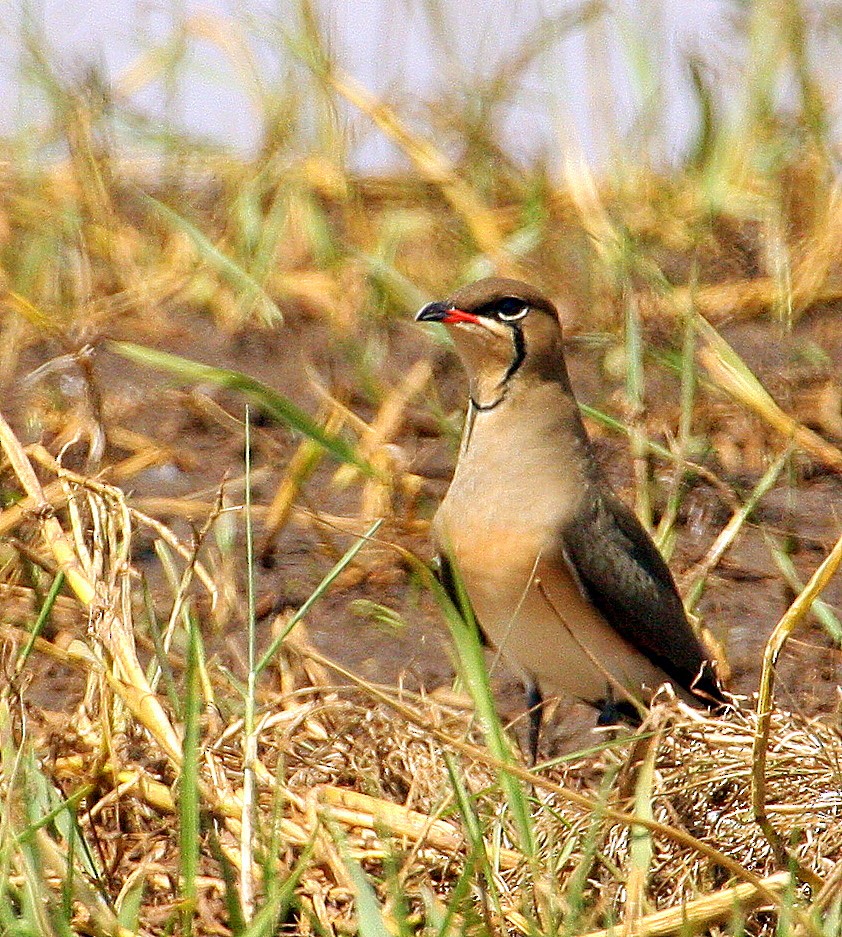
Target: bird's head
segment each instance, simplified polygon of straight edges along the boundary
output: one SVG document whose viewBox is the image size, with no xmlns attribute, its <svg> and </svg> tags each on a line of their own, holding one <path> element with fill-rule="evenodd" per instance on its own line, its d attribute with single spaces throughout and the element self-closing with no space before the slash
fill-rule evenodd
<svg viewBox="0 0 842 937">
<path fill-rule="evenodd" d="M 469 378 L 472 400 L 482 409 L 491 408 L 504 399 L 513 382 L 524 379 L 561 380 L 567 385 L 567 376 L 563 358 L 561 328 L 557 311 L 553 303 L 534 288 L 520 281 L 501 278 L 485 278 L 459 289 L 444 301 L 428 303 L 416 314 L 416 321 L 439 322 L 448 326 Z"/>
</svg>

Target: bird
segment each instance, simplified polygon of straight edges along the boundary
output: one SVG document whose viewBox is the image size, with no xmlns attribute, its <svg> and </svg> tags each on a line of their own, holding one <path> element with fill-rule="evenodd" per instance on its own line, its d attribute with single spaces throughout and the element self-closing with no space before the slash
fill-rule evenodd
<svg viewBox="0 0 842 937">
<path fill-rule="evenodd" d="M 639 722 L 642 709 L 661 685 L 669 682 L 684 701 L 717 709 L 728 704 L 713 661 L 694 632 L 668 566 L 637 516 L 612 492 L 597 463 L 572 389 L 564 357 L 562 328 L 556 305 L 536 288 L 517 280 L 490 276 L 460 288 L 445 300 L 425 304 L 415 321 L 445 324 L 468 377 L 468 404 L 457 462 L 450 486 L 432 520 L 431 531 L 439 556 L 440 579 L 453 598 L 462 585 L 483 636 L 524 674 L 530 708 L 529 748 L 534 761 L 537 757 L 543 700 L 552 694 L 591 704 L 599 713 L 598 723 Z"/>
</svg>

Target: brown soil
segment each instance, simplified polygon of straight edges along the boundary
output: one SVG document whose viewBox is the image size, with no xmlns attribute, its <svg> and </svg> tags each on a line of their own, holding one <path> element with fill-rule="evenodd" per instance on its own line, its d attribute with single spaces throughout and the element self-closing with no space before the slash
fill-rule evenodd
<svg viewBox="0 0 842 937">
<path fill-rule="evenodd" d="M 371 420 L 383 390 L 396 385 L 415 361 L 433 355 L 436 385 L 410 404 L 398 443 L 409 471 L 425 478 L 416 500 L 400 497 L 380 536 L 426 556 L 430 554 L 421 519 L 429 518 L 446 488 L 454 457 L 455 436 L 442 436 L 432 410 L 438 404 L 457 427 L 463 392 L 460 369 L 446 349 L 437 349 L 411 320 L 381 324 L 377 337 L 333 336 L 322 322 L 301 313 L 275 329 L 225 336 L 203 316 L 186 314 L 173 320 L 157 346 L 203 362 L 246 372 L 277 389 L 313 414 L 320 404 L 309 375 L 315 374 L 362 419 Z M 792 597 L 773 561 L 766 539 L 770 532 L 786 543 L 803 582 L 809 577 L 841 531 L 842 479 L 799 455 L 792 471 L 765 497 L 750 524 L 710 578 L 699 609 L 705 622 L 725 645 L 733 672 L 732 690 L 749 695 L 756 689 L 764 642 Z M 130 363 L 103 346 L 95 354 L 93 373 L 109 441 L 117 428 L 132 430 L 171 450 L 171 461 L 133 476 L 125 485 L 134 503 L 147 504 L 150 498 L 186 498 L 196 492 L 211 503 L 222 480 L 243 474 L 243 437 L 236 424 L 205 406 L 208 398 L 241 420 L 243 399 L 211 387 L 178 389 L 168 377 Z M 430 688 L 447 683 L 453 674 L 441 616 L 395 552 L 372 549 L 360 570 L 342 579 L 306 620 L 309 639 L 319 650 L 370 679 Z M 842 340 L 838 311 L 815 310 L 786 335 L 767 320 L 746 321 L 722 331 L 785 408 L 833 440 L 835 418 L 842 424 L 838 395 Z M 783 441 L 713 390 L 701 390 L 694 431 L 712 442 L 702 460 L 734 489 L 747 494 Z M 264 607 L 279 612 L 300 606 L 352 537 L 293 520 L 276 539 L 273 568 L 258 568 L 258 591 Z M 781 703 L 810 713 L 835 710 L 842 657 L 815 620 L 788 645 L 778 678 Z M 704 556 L 731 513 L 723 495 L 711 484 L 696 480 L 684 500 L 672 567 L 678 577 Z M 28 385 L 19 382 L 3 406 L 22 434 L 40 417 L 40 437 L 49 441 L 49 413 L 79 409 L 72 366 Z M 607 375 L 605 346 L 573 339 L 567 350 L 572 379 L 581 401 L 622 415 L 622 382 Z M 268 504 L 298 442 L 290 432 L 258 417 L 254 433 L 255 503 Z M 209 647 L 241 676 L 244 640 L 242 547 L 235 547 L 237 596 L 223 621 L 207 619 Z M 333 515 L 354 516 L 359 512 L 359 483 L 339 492 L 332 481 L 336 466 L 325 461 L 307 485 L 299 505 Z M 677 384 L 654 366 L 646 423 L 649 434 L 664 442 L 677 424 Z M 598 454 L 612 483 L 627 501 L 631 499 L 631 463 L 625 439 L 590 424 Z M 57 709 L 70 703 L 80 690 L 76 676 L 53 664 L 28 691 L 34 704 Z M 521 707 L 517 682 L 501 668 L 497 676 L 502 707 L 514 713 Z M 138 569 L 155 577 L 159 566 L 148 541 L 138 538 L 134 559 Z M 393 609 L 404 624 L 396 628 L 378 624 L 360 599 Z M 21 362 L 20 377 L 61 352 L 46 343 Z M 842 608 L 842 577 L 837 576 L 823 597 L 832 606 Z M 165 510 L 159 518 L 189 538 L 189 524 Z M 103 463 L 117 462 L 129 453 L 110 441 Z M 269 641 L 272 613 L 261 621 L 261 641 Z M 658 482 L 669 478 L 669 466 L 652 464 Z M 363 348 L 380 356 L 374 363 L 360 361 Z M 667 484 L 654 485 L 656 504 Z"/>
</svg>

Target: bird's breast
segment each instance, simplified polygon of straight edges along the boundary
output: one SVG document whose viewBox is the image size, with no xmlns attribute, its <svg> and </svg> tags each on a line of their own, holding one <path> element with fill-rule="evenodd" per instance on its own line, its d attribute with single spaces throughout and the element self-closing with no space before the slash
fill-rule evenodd
<svg viewBox="0 0 842 937">
<path fill-rule="evenodd" d="M 591 702 L 610 696 L 612 680 L 626 687 L 658 686 L 667 676 L 638 653 L 614 630 L 585 596 L 563 550 L 562 531 L 584 513 L 580 509 L 592 483 L 588 458 L 575 434 L 534 412 L 534 421 L 514 421 L 502 410 L 477 415 L 461 453 L 451 486 L 434 519 L 434 536 L 442 552 L 449 556 L 463 582 L 478 620 L 490 640 L 536 678 L 545 692 L 563 692 Z"/>
<path fill-rule="evenodd" d="M 440 510 L 441 518 L 449 527 L 469 527 L 480 536 L 487 531 L 516 531 L 521 536 L 541 540 L 554 535 L 576 515 L 587 493 L 591 471 L 590 455 L 566 418 L 566 410 L 575 404 L 566 396 L 524 409 L 522 400 L 513 396 L 493 411 L 469 413 L 462 447 L 451 485 Z"/>
<path fill-rule="evenodd" d="M 497 411 L 477 414 L 458 460 L 452 483 L 435 517 L 433 534 L 442 552 L 449 555 L 463 581 L 479 618 L 492 640 L 497 640 L 495 623 L 510 619 L 534 577 L 537 564 L 560 553 L 560 532 L 575 514 L 586 492 L 587 480 L 581 459 L 562 427 L 542 425 L 540 412 L 532 422 L 511 419 L 505 407 Z"/>
</svg>

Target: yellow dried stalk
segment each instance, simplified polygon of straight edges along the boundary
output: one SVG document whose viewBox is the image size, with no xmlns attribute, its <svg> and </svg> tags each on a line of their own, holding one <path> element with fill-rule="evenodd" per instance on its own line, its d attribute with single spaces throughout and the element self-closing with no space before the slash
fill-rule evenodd
<svg viewBox="0 0 842 937">
<path fill-rule="evenodd" d="M 399 716 L 393 725 L 381 708 L 379 716 L 387 721 L 377 729 L 377 739 L 364 730 L 360 748 L 353 744 L 355 727 L 360 725 L 360 714 L 371 710 L 363 701 L 352 705 L 331 694 L 301 705 L 301 714 L 268 712 L 260 727 L 265 751 L 290 764 L 282 795 L 301 834 L 297 839 L 286 824 L 279 826 L 274 838 L 289 856 L 288 848 L 301 846 L 306 838 L 319 830 L 317 824 L 321 819 L 333 833 L 333 844 L 347 842 L 348 853 L 357 859 L 378 861 L 394 854 L 394 847 L 381 832 L 385 829 L 408 838 L 414 827 L 437 817 L 408 813 L 399 805 L 395 817 L 378 799 L 337 791 L 340 813 L 334 815 L 319 787 L 313 783 L 315 777 L 331 776 L 346 779 L 349 767 L 358 763 L 346 760 L 348 742 L 366 760 L 371 752 L 383 753 L 387 738 L 398 754 L 410 739 L 434 750 L 438 747 L 429 734 L 430 726 L 441 725 L 435 711 L 419 706 L 417 711 L 425 720 L 425 730 L 421 734 L 405 727 Z M 691 715 L 680 706 L 678 713 L 668 709 L 660 715 L 677 716 L 674 731 L 665 734 L 659 751 L 652 796 L 660 817 L 673 815 L 678 826 L 706 818 L 709 810 L 721 810 L 723 784 L 747 793 L 754 719 L 736 715 L 730 720 L 708 720 L 695 713 L 692 724 L 685 721 Z M 823 793 L 835 796 L 835 758 L 837 742 L 829 727 L 821 737 L 814 737 L 815 728 L 783 713 L 776 713 L 774 763 L 776 796 L 786 798 L 786 784 L 795 784 L 802 809 L 811 813 L 798 821 L 826 830 L 836 808 L 836 799 L 822 807 Z M 703 859 L 657 834 L 658 856 L 647 895 L 650 900 L 667 901 L 680 921 L 683 893 L 698 894 L 712 875 Z M 223 819 L 239 805 L 240 764 L 236 754 L 236 740 L 243 726 L 235 722 L 224 731 L 211 748 L 205 749 L 206 764 L 214 763 L 215 769 L 203 771 L 203 793 L 214 799 L 206 801 L 234 836 L 240 828 L 236 819 Z M 327 854 L 318 850 L 311 867 L 318 894 L 335 910 L 327 912 L 335 923 L 338 903 L 344 904 L 352 898 L 342 880 L 333 879 L 333 866 Z M 719 840 L 730 856 L 747 855 L 746 861 L 758 874 L 757 863 L 768 869 L 770 857 L 758 855 L 757 844 L 763 845 L 761 833 L 736 819 L 741 834 L 737 841 L 704 825 L 704 834 Z M 403 865 L 414 893 L 430 864 L 442 869 L 440 855 L 454 854 L 446 839 L 437 844 L 421 839 Z M 618 907 L 624 898 L 613 891 L 620 888 L 630 859 L 628 833 L 614 825 L 616 842 L 606 849 L 610 906 Z M 521 867 L 500 876 L 502 917 L 518 930 L 517 911 L 520 889 L 531 880 Z M 548 850 L 554 846 L 556 824 L 588 824 L 587 808 L 571 810 L 557 797 L 540 816 L 540 823 L 549 823 Z M 302 726 L 308 708 L 336 732 L 326 731 L 330 741 L 317 755 L 311 747 L 312 736 Z M 270 765 L 260 777 L 261 810 L 269 809 L 279 770 Z M 577 789 L 576 779 L 593 776 L 593 772 L 604 768 L 603 758 L 585 758 L 580 766 L 573 766 L 570 787 Z M 135 775 L 148 776 L 145 769 L 135 764 L 112 781 L 112 790 L 131 791 Z M 832 833 L 833 842 L 808 851 L 826 865 L 828 858 L 839 855 L 839 836 Z M 627 903 L 624 926 L 633 934 L 637 927 L 660 926 L 661 917 L 634 919 Z M 155 810 L 173 809 L 170 788 L 159 783 L 158 789 L 163 801 L 147 790 L 146 799 L 155 803 Z M 97 741 L 92 737 L 93 750 L 84 747 L 84 754 L 73 755 L 79 766 L 74 769 L 77 778 L 96 757 Z M 438 785 L 428 780 L 423 799 L 438 802 Z M 475 764 L 470 769 L 483 791 L 489 782 Z M 127 799 L 120 803 L 121 813 L 145 812 Z M 411 758 L 398 770 L 412 772 L 416 762 Z M 431 778 L 444 767 L 435 759 Z M 730 807 L 727 812 L 742 815 L 743 807 Z M 367 776 L 362 768 L 358 783 L 365 786 Z M 401 828 L 408 815 L 411 823 L 407 833 Z M 803 753 L 800 748 L 802 738 L 810 743 Z M 694 790 L 700 791 L 696 804 L 687 803 L 695 797 Z M 696 904 L 691 904 L 691 914 L 699 913 Z M 745 911 L 755 906 L 753 901 L 746 902 Z M 453 864 L 456 875 L 462 864 Z M 205 790 L 211 777 L 213 789 Z M 372 837 L 369 828 L 382 836 Z"/>
<path fill-rule="evenodd" d="M 24 296 L 11 290 L 5 290 L 2 295 L 2 302 L 23 319 L 36 329 L 40 333 L 51 335 L 61 335 L 55 318 L 46 313 Z"/>
<path fill-rule="evenodd" d="M 87 576 L 58 521 L 27 456 L 8 423 L 0 413 L 0 443 L 27 496 L 31 499 L 44 541 L 55 559 L 57 567 L 64 572 L 68 584 L 81 603 L 91 614 L 94 628 L 100 640 L 117 665 L 122 680 L 105 670 L 109 682 L 138 720 L 152 734 L 168 757 L 178 764 L 181 758 L 181 742 L 160 702 L 149 687 L 143 670 L 136 656 L 131 628 L 116 612 L 119 596 L 105 594 Z"/>
<path fill-rule="evenodd" d="M 177 450 L 160 442 L 145 434 L 122 426 L 109 427 L 109 441 L 114 445 L 122 449 L 136 453 L 152 450 L 165 454 L 167 461 L 175 461 Z"/>
<path fill-rule="evenodd" d="M 131 510 L 133 515 L 142 523 L 155 529 L 166 528 L 152 517 L 153 514 L 163 514 L 191 521 L 199 521 L 205 519 L 214 509 L 213 502 L 159 497 L 145 497 L 136 499 Z M 314 511 L 303 508 L 295 508 L 291 514 L 291 523 L 304 529 L 319 528 L 323 530 L 358 536 L 362 533 L 367 525 L 359 516 L 346 516 Z M 264 517 L 268 509 L 261 505 L 252 505 L 253 518 L 260 519 Z M 2 533 L 5 514 L 0 514 L 0 535 Z M 10 529 L 16 525 L 9 524 Z M 184 549 L 182 544 L 179 553 Z"/>
<path fill-rule="evenodd" d="M 780 294 L 780 283 L 771 277 L 760 277 L 756 279 L 694 287 L 677 286 L 662 301 L 668 312 L 678 303 L 683 304 L 691 303 L 710 323 L 717 324 L 767 313 L 778 301 Z M 842 297 L 842 285 L 824 283 L 800 298 L 799 306 L 834 302 Z M 793 302 L 798 298 L 793 284 Z"/>
<path fill-rule="evenodd" d="M 485 205 L 475 192 L 459 175 L 448 158 L 428 141 L 411 131 L 393 109 L 375 97 L 354 79 L 331 69 L 325 77 L 332 87 L 347 100 L 362 111 L 391 140 L 407 155 L 422 176 L 440 188 L 444 196 L 463 219 L 480 250 L 492 258 L 500 275 L 518 276 L 517 266 L 504 248 L 504 235 L 492 210 Z"/>
<path fill-rule="evenodd" d="M 385 830 L 421 846 L 433 848 L 447 856 L 464 852 L 465 838 L 457 829 L 441 819 L 436 819 L 397 804 L 354 791 L 329 785 L 320 785 L 311 789 L 299 806 L 303 811 L 303 824 L 284 818 L 280 819 L 279 832 L 285 842 L 292 845 L 303 846 L 318 835 L 324 821 L 340 823 L 345 829 L 368 829 L 380 834 Z M 177 808 L 170 788 L 134 767 L 116 772 L 112 779 L 116 789 L 132 794 L 160 812 L 174 814 Z M 240 795 L 236 793 L 225 795 L 222 784 L 215 785 L 212 791 L 203 783 L 204 793 L 213 795 L 210 800 L 225 819 L 232 833 L 237 833 L 242 808 Z M 387 855 L 388 849 L 378 840 L 366 840 L 364 848 L 352 848 L 350 854 L 357 858 Z M 516 851 L 504 848 L 499 851 L 502 870 L 514 869 L 521 864 L 522 858 Z M 262 766 L 260 783 L 271 788 L 275 783 L 273 776 Z M 335 850 L 329 839 L 323 845 L 327 851 L 323 857 L 330 863 L 330 854 Z M 344 876 L 345 872 L 339 857 L 333 856 L 340 864 L 333 870 Z M 57 763 L 57 768 L 61 769 L 66 759 Z M 299 799 L 291 796 L 292 803 Z"/>
<path fill-rule="evenodd" d="M 370 432 L 361 442 L 364 449 L 370 446 L 373 464 L 382 471 L 384 478 L 372 477 L 365 482 L 360 507 L 360 517 L 364 519 L 387 516 L 391 512 L 393 477 L 396 471 L 400 471 L 393 457 L 384 447 L 398 435 L 403 422 L 405 410 L 412 398 L 423 391 L 432 376 L 432 367 L 428 361 L 419 361 L 410 370 L 401 384 L 388 395 L 371 425 Z"/>
<path fill-rule="evenodd" d="M 305 825 L 314 832 L 313 837 L 319 859 L 329 867 L 336 883 L 354 893 L 354 884 L 346 864 L 336 845 L 340 838 L 336 835 L 331 835 L 319 813 L 318 805 L 313 797 L 307 797 L 305 804 Z"/>
<path fill-rule="evenodd" d="M 319 311 L 333 324 L 338 324 L 341 319 L 339 311 L 342 304 L 343 291 L 335 273 L 316 270 L 287 270 L 276 268 L 269 272 L 266 283 L 267 289 L 271 290 L 272 294 Z"/>
<path fill-rule="evenodd" d="M 50 498 L 50 503 L 56 508 L 67 505 L 73 507 L 66 481 L 70 480 L 74 484 L 120 506 L 120 510 L 128 512 L 124 519 L 124 528 L 128 531 L 129 516 L 152 530 L 188 563 L 192 564 L 197 577 L 203 584 L 211 597 L 212 608 L 216 607 L 218 599 L 218 589 L 209 572 L 195 557 L 192 551 L 181 542 L 166 525 L 126 504 L 123 491 L 98 479 L 76 473 L 61 466 L 43 446 L 37 444 L 28 449 L 35 461 L 59 475 L 59 481 L 44 489 L 45 496 L 60 491 L 60 496 Z M 130 469 L 141 465 L 134 456 L 107 470 L 109 476 L 120 477 L 129 475 Z M 8 525 L 15 517 L 12 507 L 0 515 L 0 533 L 4 525 L 4 519 Z M 219 507 L 215 504 L 208 504 L 207 509 L 200 517 L 206 520 Z M 24 500 L 14 507 L 21 508 L 26 504 Z M 163 464 L 157 460 L 147 464 Z M 128 563 L 128 553 L 122 559 Z M 20 512 L 18 523 L 23 516 Z"/>
<path fill-rule="evenodd" d="M 717 386 L 758 415 L 784 437 L 822 463 L 838 472 L 842 472 L 842 452 L 837 448 L 784 412 L 765 389 L 753 373 L 723 337 L 702 317 L 702 316 L 696 315 L 696 328 L 704 343 L 697 354 Z"/>
<path fill-rule="evenodd" d="M 624 929 L 634 928 L 647 910 L 647 895 L 654 848 L 651 832 L 641 827 L 632 826 L 629 832 L 630 840 L 630 868 L 626 883 L 627 896 Z M 630 760 L 631 773 L 636 776 L 633 804 L 635 814 L 645 819 L 654 820 L 653 794 L 657 753 L 666 725 L 660 725 L 654 735 L 634 748 L 634 761 Z"/>
<path fill-rule="evenodd" d="M 64 573 L 68 583 L 84 606 L 92 607 L 96 598 L 96 586 L 88 580 L 54 513 L 53 505 L 47 500 L 40 483 L 23 449 L 6 420 L 0 412 L 0 443 L 29 500 L 27 510 L 38 519 L 45 543 L 54 557 L 58 569 Z M 18 518 L 23 519 L 25 508 L 18 511 Z"/>
<path fill-rule="evenodd" d="M 313 795 L 320 804 L 329 809 L 329 815 L 349 827 L 358 827 L 379 832 L 385 829 L 393 834 L 436 849 L 447 855 L 457 855 L 465 849 L 465 838 L 458 829 L 441 819 L 432 819 L 427 815 L 398 804 L 345 788 L 323 785 L 314 789 Z M 518 867 L 523 861 L 522 855 L 514 850 L 501 848 L 499 852 L 501 868 L 505 870 Z"/>
<path fill-rule="evenodd" d="M 215 46 L 228 57 L 239 80 L 239 86 L 248 93 L 257 114 L 261 114 L 266 105 L 259 68 L 255 60 L 252 48 L 237 19 L 233 17 L 215 15 L 202 12 L 194 12 L 186 17 L 184 23 L 185 32 L 204 42 Z"/>
<path fill-rule="evenodd" d="M 794 861 L 782 838 L 768 818 L 766 799 L 766 768 L 772 712 L 776 664 L 784 645 L 795 629 L 805 618 L 815 600 L 829 583 L 842 562 L 842 535 L 829 554 L 816 570 L 804 588 L 781 618 L 768 640 L 765 647 L 756 709 L 758 720 L 753 743 L 752 802 L 754 817 L 782 864 Z M 824 883 L 816 874 L 801 866 L 796 866 L 800 877 L 811 884 L 814 889 L 821 889 Z"/>
<path fill-rule="evenodd" d="M 156 810 L 168 814 L 175 814 L 178 809 L 170 789 L 167 785 L 141 773 L 139 769 L 118 771 L 114 778 L 115 783 L 125 785 L 125 789 Z M 210 787 L 202 783 L 203 793 L 208 803 L 227 821 L 234 821 L 235 825 L 230 828 L 233 833 L 238 834 L 242 805 L 236 794 L 223 797 L 212 796 Z M 302 826 L 286 818 L 280 818 L 280 832 L 285 841 L 294 845 L 305 846 L 310 840 L 310 832 Z"/>
<path fill-rule="evenodd" d="M 361 460 L 370 460 L 376 450 L 394 439 L 401 427 L 406 407 L 413 397 L 425 388 L 432 374 L 432 367 L 429 361 L 423 360 L 415 363 L 398 386 L 392 389 L 384 400 L 372 422 L 366 426 L 357 449 Z M 346 464 L 339 467 L 334 475 L 334 485 L 343 489 L 359 476 L 359 469 L 352 465 Z"/>
<path fill-rule="evenodd" d="M 838 861 L 831 872 L 826 878 L 823 886 L 815 896 L 812 907 L 815 912 L 823 911 L 834 901 L 838 899 L 842 888 L 842 861 Z"/>
<path fill-rule="evenodd" d="M 789 872 L 779 872 L 762 879 L 763 891 L 748 883 L 742 883 L 693 900 L 677 907 L 665 909 L 630 922 L 626 921 L 608 929 L 589 933 L 583 937 L 665 937 L 700 932 L 715 924 L 729 921 L 737 912 L 744 913 L 769 905 L 768 892 L 781 896 L 791 883 Z"/>
<path fill-rule="evenodd" d="M 305 439 L 300 444 L 290 460 L 285 474 L 263 519 L 263 539 L 258 551 L 258 555 L 263 555 L 269 550 L 274 539 L 287 522 L 303 485 L 320 463 L 325 453 L 324 447 L 310 439 Z M 327 436 L 336 436 L 341 430 L 345 422 L 344 412 L 334 407 L 329 414 L 318 421 Z"/>
<path fill-rule="evenodd" d="M 570 158 L 565 161 L 564 172 L 566 191 L 578 212 L 584 228 L 602 257 L 608 269 L 615 269 L 619 260 L 625 253 L 620 233 L 608 213 L 591 169 L 585 160 L 583 154 L 579 154 L 578 158 Z"/>
<path fill-rule="evenodd" d="M 428 361 L 420 361 L 415 363 L 398 386 L 387 395 L 370 425 L 364 424 L 358 449 L 359 456 L 377 469 L 377 475 L 367 480 L 363 489 L 359 515 L 364 520 L 387 516 L 391 513 L 394 476 L 397 468 L 392 454 L 385 448 L 400 432 L 406 408 L 411 400 L 427 386 L 433 371 Z M 338 468 L 334 475 L 334 484 L 341 488 L 345 488 L 360 476 L 359 469 L 347 464 Z"/>
<path fill-rule="evenodd" d="M 153 454 L 148 452 L 145 458 L 139 458 L 135 455 L 104 469 L 98 476 L 98 481 L 103 482 L 106 478 L 121 481 L 131 477 L 138 472 L 154 466 L 165 464 L 170 459 L 162 448 Z M 7 536 L 19 525 L 26 515 L 32 514 L 36 509 L 36 501 L 28 495 L 0 513 L 0 538 Z M 88 486 L 97 482 L 87 476 L 74 476 L 66 469 L 60 468 L 51 455 L 39 443 L 22 450 L 29 453 L 34 460 L 55 472 L 62 471 L 78 483 Z M 54 510 L 64 506 L 66 502 L 64 489 L 59 482 L 54 482 L 42 489 L 43 498 Z"/>
<path fill-rule="evenodd" d="M 827 282 L 834 267 L 839 262 L 839 244 L 842 237 L 842 190 L 837 182 L 833 188 L 824 211 L 818 213 L 812 232 L 793 249 L 794 258 L 792 266 L 792 305 L 797 312 L 815 302 L 822 291 L 829 290 Z"/>
<path fill-rule="evenodd" d="M 189 548 L 184 545 L 172 532 L 169 527 L 133 507 L 128 507 L 131 517 L 141 524 L 155 531 L 158 537 L 186 561 L 190 563 L 196 576 L 204 586 L 210 596 L 212 610 L 217 607 L 219 590 L 212 576 L 202 563 L 198 561 Z M 209 505 L 207 510 L 198 519 L 206 519 L 213 514 L 215 505 Z"/>
</svg>

